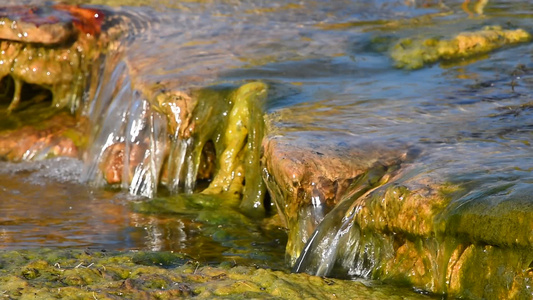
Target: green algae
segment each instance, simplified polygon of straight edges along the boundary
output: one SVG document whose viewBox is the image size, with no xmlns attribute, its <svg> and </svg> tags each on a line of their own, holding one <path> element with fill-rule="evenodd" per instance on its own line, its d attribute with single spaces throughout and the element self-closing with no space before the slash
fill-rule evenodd
<svg viewBox="0 0 533 300">
<path fill-rule="evenodd" d="M 50 47 L 37 44 L 28 44 L 12 41 L 0 41 L 0 49 L 2 53 L 2 58 L 0 66 L 0 79 L 9 76 L 13 79 L 14 85 L 13 97 L 7 111 L 15 110 L 26 99 L 22 99 L 22 95 L 25 84 L 33 84 L 49 90 L 52 95 L 52 106 L 59 108 L 68 108 L 74 111 L 79 105 L 84 92 L 85 84 L 92 66 L 102 50 L 94 39 L 89 41 L 77 42 L 66 45 L 61 45 L 54 47 Z"/>
<path fill-rule="evenodd" d="M 178 219 L 182 222 L 191 222 L 192 227 L 198 228 L 198 232 L 192 233 L 198 236 L 193 243 L 188 243 L 187 248 L 181 251 L 198 260 L 218 263 L 223 262 L 274 267 L 278 269 L 286 269 L 283 250 L 286 240 L 286 234 L 284 230 L 274 226 L 268 227 L 263 224 L 263 219 L 252 218 L 242 212 L 239 206 L 240 202 L 232 197 L 224 197 L 224 195 L 195 194 L 191 195 L 181 194 L 163 198 L 158 197 L 149 200 L 135 201 L 132 205 L 132 211 L 148 216 L 155 215 Z"/>
<path fill-rule="evenodd" d="M 532 211 L 528 201 L 520 201 L 527 198 L 529 187 L 502 183 L 489 188 L 484 188 L 482 193 L 471 193 L 468 186 L 477 183 L 458 184 L 448 183 L 441 186 L 418 180 L 408 180 L 400 184 L 387 184 L 365 195 L 343 200 L 324 220 L 317 230 L 318 241 L 330 241 L 328 245 L 321 242 L 314 242 L 306 253 L 297 260 L 297 271 L 304 271 L 322 275 L 349 274 L 415 287 L 432 293 L 471 299 L 501 299 L 530 298 L 532 293 L 530 283 L 533 279 L 530 237 Z M 506 200 L 501 200 L 501 192 L 509 196 Z M 337 232 L 339 241 L 332 238 Z"/>
<path fill-rule="evenodd" d="M 196 181 L 198 169 L 202 162 L 205 147 L 212 145 L 214 149 L 213 172 L 210 176 L 209 186 L 200 192 L 204 194 L 225 194 L 227 198 L 239 199 L 242 208 L 250 213 L 265 213 L 263 201 L 266 189 L 260 175 L 260 144 L 263 137 L 264 126 L 263 115 L 263 105 L 267 95 L 267 86 L 261 82 L 250 82 L 237 88 L 225 87 L 204 88 L 193 92 L 191 98 L 170 98 L 166 95 L 158 95 L 157 102 L 160 108 L 167 117 L 169 130 L 173 135 L 170 152 L 167 159 L 166 172 L 167 176 L 162 180 L 172 193 L 178 190 L 180 184 L 185 183 L 185 192 L 192 192 L 189 185 Z M 184 156 L 188 166 L 179 158 Z M 183 142 L 187 145 L 184 151 Z M 172 106 L 182 109 L 172 109 Z M 185 110 L 191 110 L 184 114 Z"/>
<path fill-rule="evenodd" d="M 271 299 L 427 299 L 427 297 L 403 289 L 364 282 L 322 278 L 303 274 L 290 274 L 279 271 L 241 266 L 223 266 L 213 267 L 202 265 L 177 253 L 143 252 L 114 252 L 42 249 L 36 250 L 4 251 L 0 252 L 0 283 L 2 296 L 7 299 L 63 298 L 74 299 L 170 299 L 194 297 L 200 299 L 248 299 L 252 298 Z"/>
<path fill-rule="evenodd" d="M 512 248 L 533 249 L 533 206 L 530 200 L 531 189 L 529 185 L 502 182 L 492 186 L 488 186 L 478 192 L 472 192 L 458 199 L 443 211 L 440 220 L 443 224 L 445 234 L 457 236 L 469 240 L 504 248 Z"/>
<path fill-rule="evenodd" d="M 44 122 L 60 112 L 56 109 L 50 108 L 49 103 L 42 102 L 26 107 L 22 105 L 24 108 L 15 114 L 9 114 L 6 110 L 0 111 L 0 131 L 11 130 L 17 129 L 23 126 L 32 126 L 38 128 L 43 128 Z"/>
<path fill-rule="evenodd" d="M 396 68 L 417 69 L 421 68 L 425 65 L 441 61 L 453 61 L 487 53 L 503 47 L 526 42 L 531 41 L 531 35 L 526 31 L 522 29 L 510 30 L 505 30 L 498 26 L 488 26 L 479 31 L 461 33 L 449 40 L 437 38 L 422 39 L 410 38 L 399 41 L 392 49 L 390 54 L 395 63 Z"/>
<path fill-rule="evenodd" d="M 266 189 L 260 175 L 260 144 L 263 137 L 264 126 L 262 108 L 263 103 L 266 98 L 267 86 L 260 82 L 254 82 L 243 85 L 230 95 L 230 104 L 233 104 L 224 130 L 221 134 L 220 142 L 215 142 L 218 162 L 213 180 L 203 193 L 215 193 L 226 192 L 243 194 L 242 198 L 241 207 L 248 210 L 259 209 L 264 211 L 263 198 Z"/>
</svg>

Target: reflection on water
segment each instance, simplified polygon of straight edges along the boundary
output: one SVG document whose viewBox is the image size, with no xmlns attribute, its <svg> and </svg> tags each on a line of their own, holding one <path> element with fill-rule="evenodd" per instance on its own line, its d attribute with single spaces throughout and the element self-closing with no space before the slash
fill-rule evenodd
<svg viewBox="0 0 533 300">
<path fill-rule="evenodd" d="M 217 199 L 201 199 L 195 200 L 178 197 L 171 199 L 158 198 L 150 201 L 144 198 L 135 198 L 125 193 L 91 188 L 79 183 L 81 162 L 70 159 L 55 159 L 42 162 L 13 164 L 1 163 L 0 171 L 0 249 L 11 249 L 49 247 L 68 248 L 87 248 L 113 250 L 131 250 L 176 251 L 187 255 L 202 262 L 215 263 L 224 261 L 254 263 L 259 265 L 283 268 L 284 246 L 285 233 L 281 231 L 264 229 L 260 223 L 252 221 L 230 206 L 222 206 L 225 212 L 219 213 L 220 207 L 213 207 Z M 205 207 L 201 201 L 212 203 Z"/>
<path fill-rule="evenodd" d="M 76 182 L 80 163 L 72 160 L 62 160 L 31 164 L 24 163 L 15 165 L 6 163 L 2 164 L 0 197 L 2 201 L 0 205 L 2 213 L 0 218 L 2 247 L 8 249 L 24 247 L 54 246 L 61 247 L 83 246 L 87 247 L 92 245 L 111 248 L 122 247 L 117 241 L 123 239 L 127 241 L 126 247 L 135 247 L 139 245 L 125 239 L 127 232 L 126 228 L 130 222 L 126 207 L 118 200 L 113 200 L 113 194 L 108 192 L 91 190 Z"/>
</svg>

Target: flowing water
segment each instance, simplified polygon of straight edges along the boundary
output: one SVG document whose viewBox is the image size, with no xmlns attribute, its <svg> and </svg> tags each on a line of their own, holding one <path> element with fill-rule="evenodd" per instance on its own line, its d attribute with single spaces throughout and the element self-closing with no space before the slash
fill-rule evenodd
<svg viewBox="0 0 533 300">
<path fill-rule="evenodd" d="M 410 165 L 405 180 L 414 174 L 423 174 L 453 182 L 468 183 L 473 190 L 457 202 L 456 208 L 480 198 L 484 192 L 506 185 L 500 192 L 509 195 L 526 195 L 532 191 L 532 140 L 533 43 L 524 43 L 468 58 L 432 63 L 415 70 L 396 68 L 390 54 L 392 47 L 402 38 L 450 38 L 461 32 L 477 30 L 489 25 L 532 32 L 533 4 L 528 1 L 490 1 L 477 13 L 472 3 L 468 12 L 461 7 L 462 1 L 224 1 L 126 1 L 83 1 L 67 2 L 88 3 L 125 17 L 129 32 L 123 41 L 123 56 L 105 58 L 89 105 L 83 108 L 95 126 L 83 164 L 69 159 L 20 164 L 2 163 L 0 175 L 0 248 L 12 249 L 37 247 L 131 249 L 180 251 L 205 262 L 235 260 L 280 268 L 288 267 L 283 260 L 286 237 L 283 231 L 269 228 L 259 221 L 252 221 L 231 203 L 221 209 L 210 205 L 209 196 L 195 194 L 194 164 L 189 140 L 177 140 L 172 148 L 180 164 L 167 191 L 158 187 L 167 132 L 162 117 L 151 109 L 143 94 L 159 86 L 167 90 L 187 90 L 210 85 L 219 87 L 238 86 L 245 82 L 258 80 L 269 84 L 266 111 L 275 116 L 282 135 L 289 139 L 308 133 L 305 138 L 324 144 L 323 132 L 340 132 L 351 138 L 407 144 L 420 152 L 419 159 Z M 122 191 L 101 189 L 98 165 L 108 145 L 123 142 L 127 148 L 146 140 L 150 141 L 143 167 L 135 172 L 132 183 L 122 181 Z M 349 226 L 341 216 L 357 213 L 357 205 L 344 203 L 327 217 L 315 236 L 331 236 L 333 243 L 325 250 L 311 241 L 301 261 L 303 270 L 321 275 L 331 275 L 331 261 L 336 259 L 341 232 Z M 370 268 L 367 261 L 358 265 L 356 260 L 347 263 L 350 275 L 367 276 Z M 489 193 L 493 204 L 507 199 Z M 154 197 L 150 200 L 135 195 Z"/>
</svg>

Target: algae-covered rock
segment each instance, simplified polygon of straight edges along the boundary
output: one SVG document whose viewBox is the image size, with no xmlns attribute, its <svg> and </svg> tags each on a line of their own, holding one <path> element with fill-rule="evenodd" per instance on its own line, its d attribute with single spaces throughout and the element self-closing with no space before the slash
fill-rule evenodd
<svg viewBox="0 0 533 300">
<path fill-rule="evenodd" d="M 427 39 L 410 38 L 399 41 L 392 49 L 390 54 L 397 68 L 416 69 L 421 68 L 425 65 L 440 61 L 451 61 L 465 58 L 487 53 L 500 48 L 530 41 L 532 36 L 524 29 L 505 30 L 497 26 L 490 26 L 478 31 L 460 33 L 452 39 L 431 38 Z"/>
<path fill-rule="evenodd" d="M 248 299 L 252 298 L 269 299 L 428 299 L 428 297 L 390 286 L 382 286 L 364 282 L 322 278 L 303 274 L 289 274 L 284 272 L 252 267 L 236 266 L 232 267 L 224 266 L 215 267 L 202 265 L 178 254 L 151 252 L 128 252 L 122 253 L 94 251 L 53 250 L 0 251 L 0 282 L 3 297 L 15 299 L 56 298 L 81 299 L 177 299 L 193 297 L 197 299 Z"/>
<path fill-rule="evenodd" d="M 25 85 L 36 85 L 51 91 L 52 97 L 52 106 L 59 108 L 67 107 L 73 110 L 79 106 L 89 73 L 105 48 L 105 39 L 99 39 L 104 15 L 102 11 L 74 6 L 64 5 L 56 5 L 48 7 L 17 6 L 0 9 L 0 48 L 2 53 L 0 68 L 0 79 L 9 76 L 13 81 L 13 96 L 7 109 L 10 113 L 19 106 L 22 98 Z"/>
<path fill-rule="evenodd" d="M 468 188 L 460 184 L 442 184 L 423 174 L 404 179 L 388 183 L 363 196 L 349 194 L 326 216 L 313 235 L 295 264 L 294 270 L 325 276 L 341 274 L 371 278 L 394 282 L 402 282 L 433 293 L 460 297 L 502 299 L 529 298 L 533 295 L 527 283 L 532 281 L 531 265 L 533 245 L 530 241 L 533 211 L 528 201 L 521 197 L 531 191 L 526 185 L 512 188 L 508 185 L 492 189 L 479 188 L 484 191 L 475 202 Z M 502 191 L 507 191 L 508 199 L 502 200 L 500 196 Z"/>
<path fill-rule="evenodd" d="M 153 101 L 144 103 L 146 111 L 139 118 L 155 116 L 164 120 L 159 129 L 149 129 L 152 125 L 148 119 L 143 131 L 162 130 L 170 134 L 161 137 L 159 150 L 153 148 L 155 142 L 151 136 L 130 144 L 120 141 L 104 146 L 103 151 L 98 149 L 99 172 L 95 177 L 102 176 L 107 184 L 135 185 L 135 177 L 150 171 L 155 179 L 154 185 L 162 184 L 172 193 L 184 193 L 200 192 L 208 194 L 217 194 L 224 193 L 241 200 L 241 207 L 249 211 L 264 211 L 263 199 L 265 195 L 265 188 L 260 175 L 260 145 L 263 135 L 264 126 L 262 106 L 267 94 L 267 86 L 261 82 L 250 82 L 237 88 L 227 87 L 210 87 L 194 90 L 187 94 L 179 91 L 167 91 L 154 95 L 153 87 L 146 88 L 145 95 L 154 97 Z M 210 179 L 209 187 L 200 190 L 196 190 L 196 182 L 200 179 Z M 154 166 L 155 170 L 150 167 L 150 162 L 155 159 L 162 161 L 161 165 Z M 150 192 L 144 196 L 154 196 L 156 193 Z M 97 149 L 103 145 L 96 144 Z M 132 114 L 126 110 L 124 114 Z"/>
<path fill-rule="evenodd" d="M 87 178 L 97 183 L 130 188 L 131 193 L 154 197 L 158 184 L 165 185 L 171 193 L 183 192 L 194 193 L 197 180 L 211 180 L 210 185 L 204 192 L 213 194 L 226 193 L 243 198 L 242 207 L 251 210 L 263 210 L 264 186 L 260 175 L 259 158 L 260 143 L 263 136 L 263 114 L 262 105 L 267 89 L 265 84 L 258 82 L 247 83 L 238 88 L 218 87 L 182 91 L 175 88 L 167 89 L 163 83 L 151 84 L 136 79 L 140 68 L 134 60 L 124 60 L 122 45 L 118 39 L 128 26 L 122 23 L 134 23 L 128 16 L 116 15 L 111 12 L 78 6 L 60 4 L 37 6 L 14 6 L 1 9 L 0 46 L 3 54 L 0 65 L 0 99 L 8 105 L 7 114 L 17 109 L 17 115 L 44 100 L 50 99 L 54 108 L 68 108 L 75 113 L 80 123 L 87 118 L 89 130 L 85 146 L 97 148 L 94 153 L 84 155 L 94 162 L 95 168 Z M 3 157 L 12 160 L 28 159 L 37 156 L 25 154 L 31 142 L 48 146 L 52 143 L 41 141 L 44 135 L 48 140 L 57 140 L 62 133 L 56 130 L 49 130 L 45 133 L 27 128 L 21 131 L 15 130 L 5 134 Z M 123 92 L 106 94 L 107 85 L 120 89 L 127 87 L 130 76 L 132 92 L 146 97 L 137 104 L 129 104 L 130 99 L 120 98 Z M 107 130 L 115 130 L 102 123 L 116 121 L 126 135 L 139 130 L 138 140 L 128 142 L 116 132 L 112 132 L 110 143 Z M 125 65 L 123 73 L 113 70 L 116 87 L 106 77 L 98 79 L 101 64 L 114 69 Z M 104 119 L 103 115 L 122 114 L 122 118 L 129 118 L 129 126 L 143 125 L 131 130 L 122 126 L 126 121 Z M 13 137 L 21 132 L 28 142 L 15 145 Z M 64 123 L 65 131 L 71 132 L 65 127 L 75 126 L 76 121 Z M 158 140 L 152 134 L 155 130 L 159 133 Z M 98 143 L 98 135 L 107 142 Z M 54 155 L 69 151 L 59 149 Z M 17 127 L 25 125 L 26 121 L 17 123 Z M 110 103 L 118 96 L 117 103 Z M 113 111 L 116 107 L 124 111 Z M 84 152 L 88 149 L 76 149 Z"/>
</svg>

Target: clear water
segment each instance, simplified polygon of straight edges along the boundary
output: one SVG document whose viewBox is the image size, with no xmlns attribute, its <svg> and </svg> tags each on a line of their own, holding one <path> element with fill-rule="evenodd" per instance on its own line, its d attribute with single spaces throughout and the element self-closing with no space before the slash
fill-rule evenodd
<svg viewBox="0 0 533 300">
<path fill-rule="evenodd" d="M 284 256 L 285 233 L 281 230 L 265 226 L 250 219 L 238 211 L 236 207 L 210 196 L 188 196 L 161 197 L 150 200 L 123 192 L 93 188 L 80 182 L 82 163 L 78 160 L 62 158 L 40 162 L 0 164 L 0 211 L 0 249 L 9 250 L 25 248 L 60 248 L 124 250 L 174 251 L 182 253 L 203 263 L 220 263 L 226 261 L 234 263 L 285 269 Z"/>
</svg>

